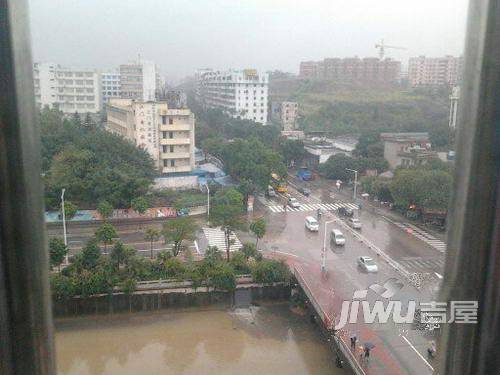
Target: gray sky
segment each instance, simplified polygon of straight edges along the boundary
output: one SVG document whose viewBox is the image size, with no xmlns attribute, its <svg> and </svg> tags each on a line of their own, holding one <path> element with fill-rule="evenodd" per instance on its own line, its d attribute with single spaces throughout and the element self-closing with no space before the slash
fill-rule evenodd
<svg viewBox="0 0 500 375">
<path fill-rule="evenodd" d="M 34 60 L 55 62 L 64 65 L 105 69 L 136 59 L 140 52 L 142 59 L 153 60 L 160 66 L 162 75 L 170 81 L 192 74 L 197 68 L 208 67 L 223 69 L 253 67 L 265 70 L 278 69 L 297 73 L 301 60 L 318 60 L 325 57 L 376 56 L 375 43 L 384 37 L 386 44 L 407 47 L 407 51 L 387 50 L 387 56 L 399 59 L 406 65 L 408 57 L 417 55 L 438 56 L 449 54 L 458 55 L 462 53 L 468 1 L 461 0 L 257 0 L 29 0 L 31 13 L 31 28 Z"/>
</svg>

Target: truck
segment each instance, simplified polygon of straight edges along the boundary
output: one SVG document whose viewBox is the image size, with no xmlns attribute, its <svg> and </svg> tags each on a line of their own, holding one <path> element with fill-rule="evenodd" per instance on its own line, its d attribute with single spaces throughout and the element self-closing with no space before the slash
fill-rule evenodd
<svg viewBox="0 0 500 375">
<path fill-rule="evenodd" d="M 311 171 L 306 167 L 302 167 L 297 171 L 296 175 L 298 178 L 304 181 L 309 181 L 313 179 L 313 176 Z"/>
</svg>

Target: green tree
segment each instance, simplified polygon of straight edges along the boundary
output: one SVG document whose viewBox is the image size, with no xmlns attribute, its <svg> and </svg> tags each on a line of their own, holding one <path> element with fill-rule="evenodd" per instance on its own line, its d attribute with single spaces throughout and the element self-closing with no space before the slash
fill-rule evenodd
<svg viewBox="0 0 500 375">
<path fill-rule="evenodd" d="M 89 130 L 91 131 L 96 130 L 97 126 L 97 125 L 93 119 L 91 118 L 90 113 L 87 113 L 83 122 L 83 126 L 85 130 Z"/>
<path fill-rule="evenodd" d="M 153 227 L 150 227 L 146 229 L 144 236 L 145 240 L 150 242 L 150 258 L 153 259 L 153 243 L 159 240 L 160 236 L 160 231 Z"/>
<path fill-rule="evenodd" d="M 283 262 L 273 260 L 263 259 L 263 260 L 256 262 L 252 270 L 252 274 L 253 280 L 257 283 L 267 284 L 271 284 L 275 282 L 279 282 L 288 281 L 290 277 L 290 272 L 287 265 Z"/>
<path fill-rule="evenodd" d="M 193 219 L 189 217 L 179 217 L 174 219 L 168 220 L 163 226 L 162 234 L 166 243 L 170 242 L 173 243 L 173 255 L 176 256 L 178 255 L 181 249 L 182 243 L 185 240 L 194 240 L 197 226 Z"/>
<path fill-rule="evenodd" d="M 251 258 L 255 258 L 258 253 L 257 249 L 255 244 L 246 242 L 248 243 L 244 243 L 242 248 L 241 251 L 245 256 L 247 259 L 253 257 Z"/>
<path fill-rule="evenodd" d="M 147 210 L 149 207 L 148 201 L 143 197 L 136 197 L 138 198 L 134 198 L 131 202 L 131 207 L 132 209 L 140 214 L 144 214 Z"/>
<path fill-rule="evenodd" d="M 118 237 L 118 235 L 115 228 L 112 224 L 108 223 L 104 223 L 96 230 L 95 235 L 98 240 L 104 244 L 104 253 L 107 253 L 107 245 L 109 245 L 113 243 L 113 239 Z"/>
<path fill-rule="evenodd" d="M 218 191 L 215 195 L 212 201 L 213 205 L 210 212 L 210 222 L 216 226 L 220 226 L 224 233 L 225 237 L 226 251 L 228 262 L 230 258 L 231 234 L 236 230 L 244 228 L 244 222 L 241 217 L 243 210 L 243 195 L 237 190 L 233 188 L 230 188 Z"/>
<path fill-rule="evenodd" d="M 282 139 L 279 144 L 279 150 L 286 164 L 289 166 L 292 162 L 296 164 L 300 162 L 304 157 L 306 152 L 304 148 L 304 143 L 300 140 L 296 140 Z"/>
<path fill-rule="evenodd" d="M 65 201 L 64 206 L 65 219 L 67 220 L 71 220 L 76 214 L 78 210 L 77 206 L 73 203 L 69 201 Z M 62 216 L 62 211 L 61 213 Z M 61 209 L 62 210 L 62 206 Z"/>
<path fill-rule="evenodd" d="M 82 250 L 81 257 L 77 258 L 77 262 L 81 262 L 81 268 L 88 270 L 92 270 L 96 268 L 98 264 L 101 257 L 101 252 L 97 242 L 97 238 L 90 238 L 87 242 Z"/>
<path fill-rule="evenodd" d="M 75 111 L 72 116 L 71 119 L 72 124 L 77 127 L 81 127 L 82 123 L 81 118 L 78 112 Z"/>
<path fill-rule="evenodd" d="M 58 267 L 60 270 L 60 266 L 68 252 L 68 248 L 65 244 L 63 239 L 56 237 L 49 240 L 49 249 L 50 263 L 51 267 Z"/>
<path fill-rule="evenodd" d="M 214 289 L 219 290 L 224 290 L 232 292 L 236 289 L 236 275 L 234 269 L 227 263 L 223 262 L 219 262 L 214 268 L 210 270 L 209 277 L 209 283 Z"/>
<path fill-rule="evenodd" d="M 126 246 L 120 241 L 117 241 L 114 245 L 111 251 L 110 256 L 111 263 L 115 266 L 117 270 L 122 266 L 126 265 L 133 255 L 134 257 L 135 250 L 131 248 Z"/>
<path fill-rule="evenodd" d="M 108 201 L 104 200 L 100 202 L 99 203 L 97 207 L 97 211 L 103 219 L 105 221 L 110 217 L 112 216 L 113 212 L 113 207 Z"/>
<path fill-rule="evenodd" d="M 259 218 L 251 223 L 250 225 L 250 229 L 252 232 L 256 237 L 256 241 L 255 246 L 257 247 L 259 239 L 263 238 L 266 232 L 266 223 L 264 219 L 263 218 Z"/>
<path fill-rule="evenodd" d="M 137 287 L 137 282 L 135 279 L 131 278 L 127 278 L 120 285 L 123 292 L 124 293 L 128 295 L 130 295 L 134 293 Z"/>
<path fill-rule="evenodd" d="M 356 160 L 343 154 L 335 154 L 337 155 L 330 156 L 326 162 L 320 165 L 318 169 L 320 173 L 324 174 L 327 178 L 334 179 L 338 179 L 346 181 L 351 179 L 353 173 L 345 169 L 352 169 L 357 170 L 358 164 Z"/>
</svg>

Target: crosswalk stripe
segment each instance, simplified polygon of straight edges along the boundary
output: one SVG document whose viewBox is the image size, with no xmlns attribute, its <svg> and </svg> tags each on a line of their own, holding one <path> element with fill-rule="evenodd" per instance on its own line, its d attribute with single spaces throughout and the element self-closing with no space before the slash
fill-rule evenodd
<svg viewBox="0 0 500 375">
<path fill-rule="evenodd" d="M 310 206 L 306 204 L 301 205 L 308 210 L 312 210 L 314 209 Z"/>
<path fill-rule="evenodd" d="M 277 207 L 275 206 L 269 206 L 270 210 L 273 212 L 278 212 Z"/>
</svg>

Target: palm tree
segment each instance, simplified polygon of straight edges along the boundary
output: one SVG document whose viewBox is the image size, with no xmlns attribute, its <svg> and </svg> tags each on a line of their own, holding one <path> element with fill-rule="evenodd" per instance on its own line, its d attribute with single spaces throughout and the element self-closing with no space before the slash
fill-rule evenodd
<svg viewBox="0 0 500 375">
<path fill-rule="evenodd" d="M 144 237 L 145 240 L 150 241 L 150 249 L 151 253 L 150 258 L 153 259 L 153 243 L 159 240 L 160 236 L 160 231 L 153 227 L 149 227 L 151 228 L 147 228 Z"/>
</svg>

